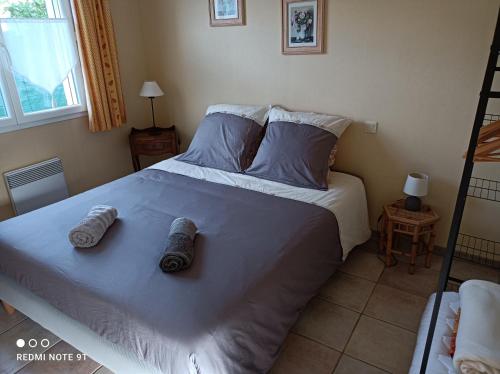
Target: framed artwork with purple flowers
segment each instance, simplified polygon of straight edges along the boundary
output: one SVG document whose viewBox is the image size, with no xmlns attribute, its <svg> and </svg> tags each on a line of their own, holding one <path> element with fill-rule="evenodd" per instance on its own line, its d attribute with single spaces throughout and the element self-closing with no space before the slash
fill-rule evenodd
<svg viewBox="0 0 500 374">
<path fill-rule="evenodd" d="M 323 33 L 324 23 L 324 14 L 325 0 L 282 0 L 282 54 L 313 54 L 324 53 Z"/>
</svg>

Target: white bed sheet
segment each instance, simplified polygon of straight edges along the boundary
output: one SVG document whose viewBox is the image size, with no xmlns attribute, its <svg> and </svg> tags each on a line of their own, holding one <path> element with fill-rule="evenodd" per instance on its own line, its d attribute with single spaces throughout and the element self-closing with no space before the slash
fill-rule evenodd
<svg viewBox="0 0 500 374">
<path fill-rule="evenodd" d="M 337 219 L 344 260 L 354 247 L 365 242 L 371 237 L 365 189 L 362 181 L 357 177 L 343 173 L 335 172 L 329 173 L 328 178 L 329 189 L 325 191 L 296 187 L 243 174 L 233 173 L 211 168 L 202 167 L 178 161 L 174 157 L 151 166 L 150 168 L 188 176 L 194 178 L 251 190 L 304 202 L 324 207 L 334 213 Z"/>
<path fill-rule="evenodd" d="M 445 344 L 443 340 L 443 336 L 451 336 L 451 329 L 446 320 L 455 318 L 455 314 L 450 307 L 450 303 L 456 303 L 460 300 L 458 292 L 444 292 L 442 298 L 439 315 L 436 325 L 432 344 L 428 362 L 426 372 L 430 374 L 456 374 L 452 361 L 448 353 L 449 348 Z M 419 374 L 427 337 L 432 315 L 436 295 L 434 292 L 430 297 L 421 319 L 420 325 L 419 329 L 411 367 L 408 374 Z M 446 362 L 451 368 L 447 368 L 442 362 Z"/>
</svg>

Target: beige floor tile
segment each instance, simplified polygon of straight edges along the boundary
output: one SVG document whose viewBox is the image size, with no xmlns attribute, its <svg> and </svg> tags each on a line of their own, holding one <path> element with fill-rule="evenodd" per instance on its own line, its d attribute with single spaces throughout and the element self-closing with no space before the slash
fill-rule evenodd
<svg viewBox="0 0 500 374">
<path fill-rule="evenodd" d="M 413 353 L 416 338 L 416 334 L 400 328 L 366 316 L 362 316 L 347 346 L 345 353 L 353 357 L 375 366 L 396 374 L 403 373 L 408 373 Z"/>
<path fill-rule="evenodd" d="M 430 269 L 433 270 L 440 272 L 444 258 L 443 256 L 439 255 L 433 254 L 431 258 L 431 265 Z M 420 263 L 424 264 L 425 256 L 422 256 L 422 262 Z"/>
<path fill-rule="evenodd" d="M 433 254 L 431 260 L 431 265 L 430 269 L 433 270 L 440 272 L 443 260 L 443 256 Z M 426 256 L 424 255 L 419 255 L 416 259 L 416 272 L 420 269 L 425 268 L 425 260 Z M 402 255 L 395 255 L 395 258 L 399 261 L 397 262 L 402 262 L 409 265 L 410 263 L 410 257 Z"/>
<path fill-rule="evenodd" d="M 338 306 L 326 301 L 316 298 L 311 301 L 306 308 L 293 329 L 294 332 L 319 342 L 339 351 L 343 351 L 346 344 L 358 319 L 359 314 L 345 308 Z"/>
<path fill-rule="evenodd" d="M 407 265 L 403 263 L 400 263 L 395 266 L 385 269 L 380 279 L 379 283 L 427 298 L 431 294 L 436 291 L 439 276 L 439 272 L 431 269 L 421 268 L 417 268 L 414 274 L 409 274 Z"/>
<path fill-rule="evenodd" d="M 379 253 L 379 238 L 378 236 L 376 237 L 372 237 L 371 239 L 364 243 L 356 247 L 356 250 L 359 249 L 363 251 L 368 252 L 375 254 Z"/>
<path fill-rule="evenodd" d="M 339 360 L 341 353 L 303 337 L 294 334 L 290 334 L 285 341 L 283 349 L 270 374 L 300 374 L 304 373 L 319 374 L 330 374 Z"/>
<path fill-rule="evenodd" d="M 77 356 L 80 352 L 75 348 L 63 341 L 61 341 L 46 351 L 47 354 L 66 354 L 71 355 L 75 358 L 72 360 L 66 359 L 49 361 L 51 360 L 33 361 L 20 370 L 15 374 L 37 374 L 58 373 L 87 374 L 94 373 L 101 365 L 94 361 L 89 357 L 82 359 L 78 359 Z"/>
<path fill-rule="evenodd" d="M 6 331 L 25 320 L 27 317 L 18 311 L 16 311 L 12 314 L 10 314 L 6 313 L 2 306 L 0 304 L 0 334 Z"/>
<path fill-rule="evenodd" d="M 0 335 L 0 373 L 14 373 L 16 372 L 28 363 L 27 361 L 17 360 L 17 354 L 31 353 L 36 354 L 42 353 L 60 341 L 60 339 L 36 323 L 29 319 L 27 319 Z M 49 345 L 46 349 L 38 345 L 34 348 L 30 348 L 27 343 L 23 348 L 18 348 L 15 342 L 19 339 L 24 339 L 26 343 L 31 339 L 35 339 L 38 341 L 45 339 L 49 339 Z"/>
<path fill-rule="evenodd" d="M 350 357 L 344 354 L 341 358 L 334 373 L 335 374 L 383 374 L 388 372 L 380 369 Z"/>
<path fill-rule="evenodd" d="M 98 369 L 98 370 L 93 373 L 94 374 L 112 374 L 114 373 L 105 367 L 103 365 L 102 367 Z"/>
<path fill-rule="evenodd" d="M 426 298 L 412 294 L 390 287 L 383 285 L 377 285 L 363 314 L 406 328 L 415 332 L 418 330 L 420 319 L 427 302 Z"/>
<path fill-rule="evenodd" d="M 355 248 L 348 256 L 346 260 L 338 269 L 342 272 L 357 276 L 376 282 L 379 278 L 384 268 L 384 265 L 382 261 L 378 259 L 376 254 L 371 252 L 365 251 L 360 248 Z"/>
<path fill-rule="evenodd" d="M 363 310 L 375 286 L 375 283 L 355 276 L 340 272 L 336 272 L 320 291 L 320 297 L 324 298 L 332 302 L 350 309 L 360 312 Z"/>
<path fill-rule="evenodd" d="M 497 283 L 500 281 L 500 274 L 499 270 L 489 267 L 458 259 L 454 259 L 452 263 L 452 267 L 450 275 L 461 280 L 478 279 L 490 281 Z"/>
</svg>

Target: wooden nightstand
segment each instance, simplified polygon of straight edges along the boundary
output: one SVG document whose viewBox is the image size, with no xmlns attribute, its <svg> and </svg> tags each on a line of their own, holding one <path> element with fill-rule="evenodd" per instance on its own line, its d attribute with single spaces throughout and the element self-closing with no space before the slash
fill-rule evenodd
<svg viewBox="0 0 500 374">
<path fill-rule="evenodd" d="M 380 238 L 380 250 L 385 251 L 386 263 L 388 267 L 393 265 L 393 253 L 400 254 L 410 257 L 409 273 L 413 274 L 415 270 L 416 256 L 423 253 L 422 248 L 423 245 L 426 256 L 425 265 L 428 269 L 431 265 L 432 252 L 434 245 L 436 224 L 439 220 L 439 216 L 428 205 L 423 205 L 421 211 L 414 212 L 404 209 L 404 200 L 399 200 L 394 203 L 384 206 L 382 226 Z M 393 248 L 394 242 L 395 233 L 412 236 L 412 244 L 410 254 Z"/>
<path fill-rule="evenodd" d="M 166 128 L 153 127 L 139 130 L 139 129 L 132 128 L 129 138 L 132 158 L 134 170 L 137 171 L 141 170 L 139 155 L 156 156 L 169 155 L 174 156 L 179 154 L 179 142 L 177 134 L 175 130 L 175 126 L 170 127 Z"/>
</svg>

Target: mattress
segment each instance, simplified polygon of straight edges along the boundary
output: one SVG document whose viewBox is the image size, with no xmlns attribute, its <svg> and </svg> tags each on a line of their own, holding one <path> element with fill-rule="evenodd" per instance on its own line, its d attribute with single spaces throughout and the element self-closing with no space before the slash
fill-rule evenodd
<svg viewBox="0 0 500 374">
<path fill-rule="evenodd" d="M 452 335 L 447 320 L 454 319 L 455 315 L 454 311 L 450 308 L 450 304 L 456 304 L 459 300 L 459 294 L 455 292 L 444 292 L 437 321 L 426 371 L 427 373 L 438 374 L 455 374 L 451 360 L 448 353 L 449 349 L 443 341 L 443 337 Z M 417 338 L 417 340 L 411 367 L 408 374 L 419 374 L 421 366 L 424 351 L 436 295 L 432 294 L 422 316 Z M 450 366 L 450 370 L 442 363 L 444 362 Z"/>
<path fill-rule="evenodd" d="M 157 167 L 121 179 L 43 209 L 0 223 L 0 274 L 10 280 L 0 286 L 0 295 L 29 316 L 85 352 L 85 345 L 78 340 L 103 342 L 110 360 L 88 352 L 90 356 L 114 370 L 122 372 L 117 363 L 120 355 L 154 371 L 169 373 L 240 373 L 265 372 L 271 367 L 281 344 L 301 309 L 340 264 L 343 254 L 336 215 L 323 206 L 221 183 L 162 170 Z M 194 220 L 200 229 L 193 266 L 185 272 L 174 275 L 163 274 L 158 267 L 170 223 L 178 216 L 186 216 Z M 98 246 L 89 250 L 75 250 L 67 242 L 67 232 L 95 204 L 114 205 L 120 213 L 119 218 Z M 66 334 L 56 331 L 53 319 L 61 314 L 81 328 Z M 27 291 L 14 297 L 16 285 Z M 44 304 L 44 314 L 38 309 Z"/>
</svg>

